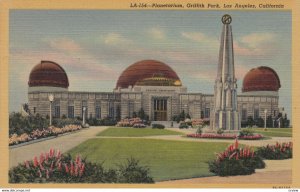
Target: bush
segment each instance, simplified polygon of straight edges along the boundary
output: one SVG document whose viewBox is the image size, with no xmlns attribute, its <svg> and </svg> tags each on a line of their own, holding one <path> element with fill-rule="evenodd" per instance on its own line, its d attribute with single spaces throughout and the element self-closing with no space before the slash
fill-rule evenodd
<svg viewBox="0 0 300 192">
<path fill-rule="evenodd" d="M 265 159 L 270 159 L 275 160 L 292 158 L 292 151 L 293 145 L 292 147 L 292 142 L 287 143 L 283 143 L 281 144 L 277 142 L 276 145 L 268 145 L 263 147 L 259 147 L 256 153 L 260 156 Z"/>
<path fill-rule="evenodd" d="M 67 118 L 65 119 L 53 119 L 52 124 L 54 126 L 60 128 L 62 128 L 68 125 L 81 125 L 82 123 L 83 122 L 76 119 L 73 119 Z"/>
<path fill-rule="evenodd" d="M 255 154 L 253 150 L 248 147 L 244 148 L 238 148 L 238 141 L 236 140 L 234 144 L 230 145 L 225 151 L 218 154 L 216 159 L 212 161 L 208 162 L 210 171 L 220 176 L 239 175 L 248 175 L 254 173 L 256 168 L 264 168 L 265 164 L 260 157 Z"/>
<path fill-rule="evenodd" d="M 37 129 L 42 130 L 43 128 L 47 128 L 49 125 L 49 120 L 37 114 L 34 116 L 29 116 L 25 117 L 20 113 L 11 113 L 9 116 L 9 133 L 10 135 L 15 134 L 20 135 L 24 133 L 30 134 L 33 130 Z"/>
<path fill-rule="evenodd" d="M 245 136 L 253 136 L 254 134 L 254 130 L 253 130 L 250 128 L 245 128 L 247 129 L 242 129 L 239 133 L 239 135 L 240 137 Z"/>
<path fill-rule="evenodd" d="M 135 158 L 129 158 L 131 159 L 127 159 L 127 163 L 123 165 L 119 165 L 119 182 L 122 183 L 154 183 L 154 182 L 153 178 L 149 176 L 149 168 L 145 167 L 139 165 L 139 161 L 134 159 Z"/>
<path fill-rule="evenodd" d="M 217 130 L 217 134 L 223 134 L 224 133 L 224 129 L 220 128 L 218 129 Z"/>
<path fill-rule="evenodd" d="M 152 124 L 152 129 L 163 129 L 166 127 L 164 125 L 160 124 Z"/>
<path fill-rule="evenodd" d="M 183 122 L 181 122 L 179 126 L 180 129 L 187 128 L 189 127 L 187 123 Z"/>
<path fill-rule="evenodd" d="M 196 133 L 196 134 L 200 134 L 201 136 L 202 132 L 202 127 L 198 127 Z"/>
<path fill-rule="evenodd" d="M 69 155 L 62 155 L 59 151 L 55 152 L 55 150 L 51 149 L 48 153 L 42 153 L 39 157 L 34 157 L 34 159 L 30 161 L 25 161 L 24 163 L 10 169 L 9 172 L 9 182 L 12 183 L 78 183 L 154 183 L 153 179 L 149 175 L 149 169 L 140 165 L 138 161 L 132 158 L 128 160 L 126 164 L 122 165 L 119 165 L 119 169 L 109 169 L 107 170 L 103 168 L 102 164 L 98 164 L 90 162 L 85 159 L 83 159 L 78 155 L 74 159 Z"/>
</svg>

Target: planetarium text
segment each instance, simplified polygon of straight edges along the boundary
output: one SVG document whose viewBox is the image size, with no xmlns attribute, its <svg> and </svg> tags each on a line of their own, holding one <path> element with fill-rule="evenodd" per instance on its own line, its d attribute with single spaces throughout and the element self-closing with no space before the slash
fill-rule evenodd
<svg viewBox="0 0 300 192">
<path fill-rule="evenodd" d="M 283 4 L 275 4 L 267 3 L 263 4 L 263 3 L 258 4 L 254 4 L 246 3 L 245 4 L 241 3 L 194 3 L 185 3 L 187 4 L 179 3 L 149 3 L 133 2 L 128 6 L 131 8 L 141 9 L 145 8 L 156 9 L 164 9 L 168 8 L 172 9 L 203 9 L 223 9 L 221 8 L 230 9 L 279 9 L 285 8 Z"/>
</svg>

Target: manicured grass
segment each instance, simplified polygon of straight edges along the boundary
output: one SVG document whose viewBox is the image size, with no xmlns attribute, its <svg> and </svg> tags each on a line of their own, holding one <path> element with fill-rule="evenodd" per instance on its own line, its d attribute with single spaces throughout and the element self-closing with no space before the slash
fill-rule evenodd
<svg viewBox="0 0 300 192">
<path fill-rule="evenodd" d="M 165 135 L 183 135 L 183 133 L 178 132 L 164 129 L 160 129 L 142 128 L 127 128 L 111 127 L 97 134 L 97 136 L 103 136 L 122 137 L 139 137 L 146 136 Z"/>
<path fill-rule="evenodd" d="M 257 133 L 261 134 L 265 136 L 276 137 L 292 137 L 292 129 L 290 128 L 268 128 L 265 132 L 263 128 L 254 128 L 255 132 L 256 133 Z"/>
<path fill-rule="evenodd" d="M 125 138 L 96 138 L 88 140 L 69 151 L 73 157 L 74 156 L 79 153 L 83 157 L 87 157 L 87 159 L 94 162 L 103 163 L 103 166 L 107 168 L 117 167 L 117 164 L 124 163 L 128 158 L 132 157 L 140 160 L 141 165 L 148 166 L 150 169 L 150 174 L 156 181 L 174 179 L 179 179 L 215 175 L 209 172 L 207 161 L 211 160 L 215 158 L 215 152 L 223 151 L 229 144 L 227 143 L 199 142 L 172 141 L 155 139 Z"/>
</svg>

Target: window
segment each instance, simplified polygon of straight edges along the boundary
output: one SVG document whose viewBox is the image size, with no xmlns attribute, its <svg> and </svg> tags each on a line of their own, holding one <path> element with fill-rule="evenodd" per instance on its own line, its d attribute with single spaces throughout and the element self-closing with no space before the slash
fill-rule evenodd
<svg viewBox="0 0 300 192">
<path fill-rule="evenodd" d="M 74 118 L 74 106 L 68 106 L 68 118 Z"/>
<path fill-rule="evenodd" d="M 109 114 L 108 115 L 110 118 L 114 118 L 114 103 L 113 102 L 109 102 Z"/>
<path fill-rule="evenodd" d="M 204 114 L 204 118 L 209 118 L 210 116 L 210 106 L 208 102 L 207 104 L 205 104 Z"/>
<path fill-rule="evenodd" d="M 256 105 L 254 107 L 254 119 L 258 119 L 259 117 L 259 107 L 260 106 Z"/>
<path fill-rule="evenodd" d="M 95 116 L 97 119 L 101 119 L 101 107 L 100 106 L 96 106 L 95 111 Z"/>
<path fill-rule="evenodd" d="M 36 107 L 33 107 L 33 112 L 35 115 L 36 111 Z"/>
<path fill-rule="evenodd" d="M 204 114 L 204 118 L 209 118 L 210 116 L 210 108 L 205 108 Z"/>
<path fill-rule="evenodd" d="M 132 117 L 134 110 L 134 105 L 133 101 L 129 101 L 128 104 L 128 117 Z"/>
<path fill-rule="evenodd" d="M 58 100 L 59 101 L 55 101 L 54 104 L 54 115 L 53 113 L 54 118 L 59 118 L 60 116 L 60 101 Z"/>
<path fill-rule="evenodd" d="M 54 109 L 54 116 L 55 118 L 59 118 L 60 116 L 60 106 L 55 106 Z"/>
<path fill-rule="evenodd" d="M 69 101 L 68 104 L 68 118 L 74 118 L 74 101 Z"/>
</svg>

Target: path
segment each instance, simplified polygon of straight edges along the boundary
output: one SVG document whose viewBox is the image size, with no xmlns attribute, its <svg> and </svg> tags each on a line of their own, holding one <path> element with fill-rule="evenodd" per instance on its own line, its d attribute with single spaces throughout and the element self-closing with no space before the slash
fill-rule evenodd
<svg viewBox="0 0 300 192">
<path fill-rule="evenodd" d="M 82 129 L 82 130 L 75 133 L 70 134 L 62 136 L 52 139 L 23 146 L 15 148 L 9 150 L 9 156 L 10 162 L 9 167 L 11 167 L 15 166 L 20 162 L 24 162 L 25 160 L 29 160 L 33 158 L 34 156 L 38 156 L 43 152 L 49 151 L 50 148 L 58 149 L 63 153 L 69 150 L 90 138 L 95 138 L 96 134 L 108 128 L 109 127 L 93 127 L 86 129 Z"/>
</svg>

